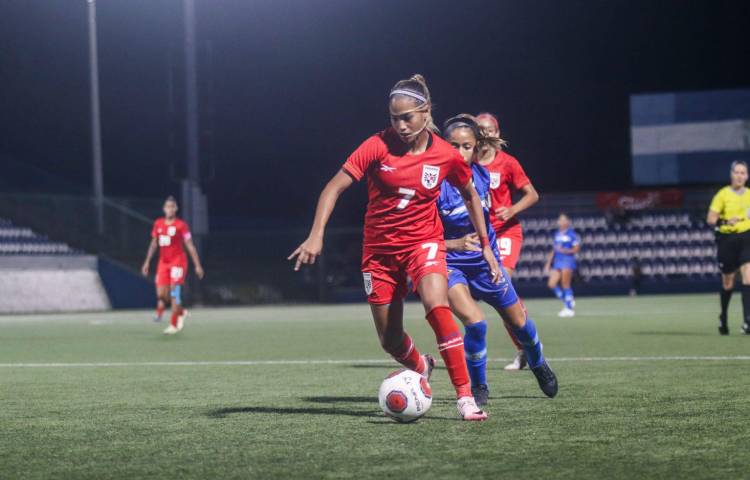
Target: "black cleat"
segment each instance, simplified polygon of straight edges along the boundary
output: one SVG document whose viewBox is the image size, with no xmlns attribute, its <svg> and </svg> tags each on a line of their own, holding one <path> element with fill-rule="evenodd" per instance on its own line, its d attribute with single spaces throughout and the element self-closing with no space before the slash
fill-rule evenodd
<svg viewBox="0 0 750 480">
<path fill-rule="evenodd" d="M 719 325 L 718 330 L 720 335 L 727 335 L 729 334 L 729 330 L 727 324 L 727 319 L 725 315 L 720 314 L 719 317 Z"/>
<path fill-rule="evenodd" d="M 750 323 L 744 322 L 741 328 L 743 334 L 746 335 L 750 335 Z"/>
<path fill-rule="evenodd" d="M 481 384 L 475 387 L 472 387 L 472 394 L 474 397 L 477 406 L 483 406 L 487 404 L 489 397 L 489 392 L 487 384 Z"/>
<path fill-rule="evenodd" d="M 531 369 L 537 379 L 540 388 L 545 395 L 551 398 L 555 397 L 558 391 L 558 384 L 556 376 L 545 361 L 539 366 Z"/>
</svg>

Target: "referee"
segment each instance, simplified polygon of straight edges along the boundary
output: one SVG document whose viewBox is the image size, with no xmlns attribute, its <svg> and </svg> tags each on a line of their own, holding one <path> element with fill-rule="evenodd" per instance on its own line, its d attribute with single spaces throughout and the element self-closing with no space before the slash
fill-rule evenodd
<svg viewBox="0 0 750 480">
<path fill-rule="evenodd" d="M 745 185 L 748 179 L 748 164 L 743 161 L 734 161 L 731 165 L 730 174 L 731 184 L 720 189 L 714 197 L 710 205 L 707 217 L 707 223 L 715 227 L 718 253 L 718 264 L 721 272 L 722 284 L 720 295 L 721 312 L 719 318 L 719 334 L 728 336 L 727 311 L 734 287 L 736 271 L 740 270 L 742 281 L 743 326 L 741 332 L 750 336 L 750 191 Z"/>
</svg>

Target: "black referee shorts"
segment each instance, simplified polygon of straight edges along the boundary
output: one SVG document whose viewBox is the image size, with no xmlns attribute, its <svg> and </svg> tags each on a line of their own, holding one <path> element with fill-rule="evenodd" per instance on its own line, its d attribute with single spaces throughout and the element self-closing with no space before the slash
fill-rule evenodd
<svg viewBox="0 0 750 480">
<path fill-rule="evenodd" d="M 727 234 L 717 233 L 716 239 L 717 241 L 717 254 L 720 271 L 725 274 L 733 273 L 739 269 L 742 264 L 750 263 L 750 231 L 741 233 L 731 233 Z"/>
</svg>

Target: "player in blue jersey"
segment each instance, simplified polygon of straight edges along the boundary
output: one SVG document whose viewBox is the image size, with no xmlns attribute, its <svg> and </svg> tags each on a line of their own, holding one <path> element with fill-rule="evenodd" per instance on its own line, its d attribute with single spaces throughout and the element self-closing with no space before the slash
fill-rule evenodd
<svg viewBox="0 0 750 480">
<path fill-rule="evenodd" d="M 527 356 L 530 368 L 536 377 L 540 387 L 547 396 L 554 397 L 558 389 L 556 376 L 549 367 L 542 353 L 542 347 L 534 322 L 530 319 L 505 270 L 501 268 L 502 277 L 499 283 L 493 283 L 491 273 L 483 259 L 479 241 L 459 191 L 449 183 L 442 182 L 438 207 L 443 224 L 447 250 L 449 298 L 451 309 L 465 326 L 464 344 L 474 397 L 478 405 L 487 404 L 489 393 L 486 377 L 487 350 L 486 343 L 487 322 L 475 299 L 484 301 L 494 308 L 520 341 Z M 490 226 L 490 175 L 477 161 L 477 154 L 484 145 L 491 144 L 497 148 L 501 146 L 503 140 L 489 135 L 480 128 L 473 116 L 461 114 L 445 122 L 445 137 L 472 167 L 473 182 L 484 206 L 485 220 Z M 496 257 L 500 258 L 493 229 L 488 227 L 489 239 Z"/>
<path fill-rule="evenodd" d="M 549 272 L 548 286 L 564 304 L 564 308 L 558 313 L 558 317 L 574 317 L 575 300 L 571 285 L 573 274 L 577 267 L 576 255 L 580 250 L 581 246 L 577 235 L 571 226 L 570 218 L 562 212 L 558 219 L 558 230 L 554 236 L 554 246 L 548 257 L 544 270 Z"/>
</svg>

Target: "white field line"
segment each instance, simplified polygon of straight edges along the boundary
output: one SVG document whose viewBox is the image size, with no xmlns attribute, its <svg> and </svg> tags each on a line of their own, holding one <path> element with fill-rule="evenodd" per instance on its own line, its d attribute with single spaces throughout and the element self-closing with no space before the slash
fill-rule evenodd
<svg viewBox="0 0 750 480">
<path fill-rule="evenodd" d="M 0 363 L 0 368 L 69 368 L 134 367 L 180 367 L 203 366 L 274 366 L 297 365 L 331 365 L 354 364 L 381 364 L 385 365 L 394 364 L 394 360 L 386 359 L 356 359 L 352 360 L 259 360 L 237 361 L 164 361 L 142 362 L 91 362 L 69 363 Z M 571 357 L 549 358 L 549 363 L 568 362 L 647 362 L 670 361 L 701 361 L 710 362 L 733 361 L 750 361 L 750 356 L 740 355 L 736 356 L 624 356 L 602 357 Z M 510 361 L 510 358 L 494 358 L 487 361 L 497 363 Z"/>
</svg>

